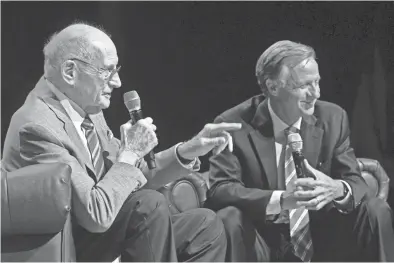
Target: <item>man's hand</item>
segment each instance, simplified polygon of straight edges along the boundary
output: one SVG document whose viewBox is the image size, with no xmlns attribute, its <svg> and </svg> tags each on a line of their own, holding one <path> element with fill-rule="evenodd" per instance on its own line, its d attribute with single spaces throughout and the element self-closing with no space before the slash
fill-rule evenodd
<svg viewBox="0 0 394 263">
<path fill-rule="evenodd" d="M 131 122 L 127 122 L 120 127 L 121 140 L 121 144 L 120 151 L 118 157 L 118 161 L 123 161 L 134 164 L 139 159 L 140 159 L 150 152 L 158 143 L 158 141 L 155 133 L 156 127 L 153 123 L 152 119 L 148 117 L 144 119 L 139 120 L 135 125 L 132 125 Z"/>
<path fill-rule="evenodd" d="M 305 166 L 307 170 L 306 172 L 314 174 L 316 178 L 316 181 L 312 178 L 300 178 L 295 181 L 295 185 L 297 190 L 293 193 L 296 198 L 304 198 L 309 200 L 302 201 L 298 201 L 297 205 L 301 206 L 305 206 L 308 210 L 319 210 L 326 205 L 335 199 L 343 196 L 344 190 L 344 186 L 340 180 L 335 180 L 310 166 L 308 162 L 305 159 Z"/>
<path fill-rule="evenodd" d="M 295 195 L 296 191 L 292 190 L 288 190 L 284 192 L 283 191 L 281 198 L 280 204 L 281 206 L 281 210 L 287 210 L 296 209 L 300 207 L 299 202 L 304 201 L 308 201 L 312 198 L 308 198 L 297 196 Z"/>
<path fill-rule="evenodd" d="M 212 124 L 206 124 L 204 128 L 194 137 L 190 140 L 180 145 L 178 149 L 180 156 L 186 159 L 191 160 L 197 157 L 202 156 L 206 154 L 212 150 L 214 155 L 218 154 L 224 150 L 228 146 L 230 151 L 234 150 L 233 149 L 233 143 L 231 135 L 227 132 L 230 131 L 238 130 L 243 126 L 239 123 L 224 123 Z"/>
</svg>

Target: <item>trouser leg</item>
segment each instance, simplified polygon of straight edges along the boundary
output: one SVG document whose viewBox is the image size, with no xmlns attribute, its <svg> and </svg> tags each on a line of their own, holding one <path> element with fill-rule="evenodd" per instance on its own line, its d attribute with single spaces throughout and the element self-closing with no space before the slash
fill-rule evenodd
<svg viewBox="0 0 394 263">
<path fill-rule="evenodd" d="M 394 244 L 393 219 L 391 210 L 386 202 L 377 198 L 372 198 L 363 201 L 357 208 L 357 209 L 349 214 L 342 214 L 334 208 L 327 212 L 321 213 L 318 220 L 313 221 L 312 236 L 314 244 L 314 254 L 313 261 L 394 261 Z"/>
<path fill-rule="evenodd" d="M 354 231 L 357 241 L 357 246 L 361 254 L 369 261 L 382 261 L 380 262 L 394 261 L 394 242 L 393 219 L 392 211 L 391 210 L 386 202 L 377 198 L 372 198 L 362 203 L 358 210 Z"/>
<path fill-rule="evenodd" d="M 179 261 L 219 262 L 223 262 L 225 259 L 226 246 L 227 242 L 222 221 L 216 216 L 215 212 L 208 209 L 200 208 L 184 212 L 179 214 L 173 215 L 172 219 L 175 238 L 175 242 Z"/>
<path fill-rule="evenodd" d="M 257 232 L 253 224 L 242 211 L 235 207 L 229 206 L 218 211 L 217 214 L 223 222 L 227 238 L 227 244 L 226 261 L 235 262 L 267 261 L 270 259 L 270 250 L 262 237 Z"/>
<path fill-rule="evenodd" d="M 111 227 L 105 233 L 91 233 L 79 227 L 74 233 L 74 237 L 76 246 L 77 261 L 88 261 L 93 262 L 102 261 L 111 262 L 120 255 L 122 256 L 122 261 L 159 261 L 164 262 L 168 261 L 177 262 L 176 248 L 170 212 L 168 208 L 168 204 L 164 196 L 157 191 L 149 190 L 140 190 L 130 196 L 125 202 Z"/>
</svg>

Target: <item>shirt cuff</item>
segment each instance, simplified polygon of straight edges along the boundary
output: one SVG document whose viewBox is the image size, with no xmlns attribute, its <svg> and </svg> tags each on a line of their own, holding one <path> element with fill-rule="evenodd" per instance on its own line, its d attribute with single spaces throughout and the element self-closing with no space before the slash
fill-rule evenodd
<svg viewBox="0 0 394 263">
<path fill-rule="evenodd" d="M 179 159 L 178 152 L 178 148 L 182 143 L 183 142 L 176 144 L 174 148 L 176 158 L 179 164 L 183 167 L 188 170 L 195 171 L 199 171 L 201 162 L 200 161 L 197 157 L 192 160 L 188 163 L 184 163 Z"/>
<path fill-rule="evenodd" d="M 275 215 L 280 213 L 281 212 L 280 199 L 284 191 L 279 190 L 275 190 L 272 194 L 269 202 L 266 208 L 266 215 Z"/>
<path fill-rule="evenodd" d="M 352 195 L 352 190 L 350 186 L 346 181 L 340 180 L 343 184 L 344 183 L 347 188 L 348 192 L 346 196 L 342 199 L 338 201 L 334 200 L 333 201 L 336 205 L 337 206 L 344 206 L 348 204 L 350 200 L 350 198 Z"/>
</svg>

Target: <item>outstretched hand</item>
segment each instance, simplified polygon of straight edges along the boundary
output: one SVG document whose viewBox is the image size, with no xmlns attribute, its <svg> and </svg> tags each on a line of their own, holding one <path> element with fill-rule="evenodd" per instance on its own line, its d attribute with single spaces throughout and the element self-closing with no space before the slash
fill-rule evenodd
<svg viewBox="0 0 394 263">
<path fill-rule="evenodd" d="M 178 151 L 181 156 L 186 159 L 192 160 L 197 157 L 202 156 L 206 154 L 212 150 L 214 155 L 221 153 L 228 145 L 229 152 L 233 152 L 233 141 L 231 136 L 228 131 L 233 131 L 241 129 L 242 126 L 241 123 L 226 123 L 224 122 L 215 124 L 217 123 L 206 124 L 204 127 L 195 137 L 179 146 Z"/>
</svg>

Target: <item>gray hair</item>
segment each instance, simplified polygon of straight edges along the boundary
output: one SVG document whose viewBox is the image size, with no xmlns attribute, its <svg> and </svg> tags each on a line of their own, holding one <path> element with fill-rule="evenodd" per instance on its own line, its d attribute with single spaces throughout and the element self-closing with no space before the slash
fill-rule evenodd
<svg viewBox="0 0 394 263">
<path fill-rule="evenodd" d="M 265 50 L 258 60 L 256 66 L 256 75 L 258 83 L 264 95 L 267 95 L 267 91 L 266 82 L 267 79 L 276 79 L 278 78 L 283 66 L 285 66 L 291 69 L 293 68 L 304 60 L 308 58 L 316 59 L 316 55 L 314 49 L 309 46 L 287 40 L 283 40 L 275 43 Z"/>
<path fill-rule="evenodd" d="M 44 64 L 44 72 L 48 72 L 54 69 L 59 69 L 62 63 L 68 59 L 73 58 L 78 58 L 89 62 L 97 58 L 101 54 L 93 44 L 89 37 L 91 33 L 98 30 L 109 36 L 103 29 L 83 22 L 76 22 L 65 28 L 59 32 L 54 33 L 49 39 L 44 47 L 43 51 L 45 63 Z"/>
</svg>

